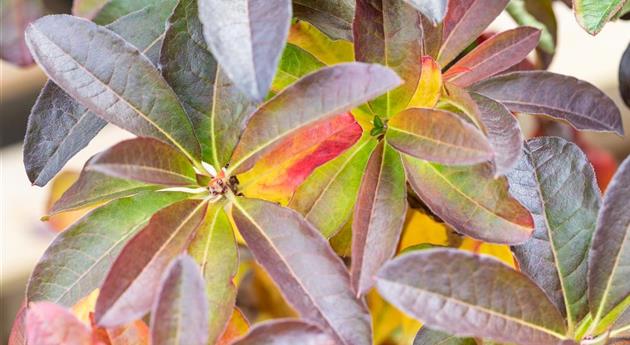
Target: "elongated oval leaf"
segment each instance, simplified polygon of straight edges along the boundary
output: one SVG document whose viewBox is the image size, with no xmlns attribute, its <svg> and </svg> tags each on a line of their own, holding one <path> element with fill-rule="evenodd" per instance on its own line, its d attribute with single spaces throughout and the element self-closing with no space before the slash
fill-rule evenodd
<svg viewBox="0 0 630 345">
<path fill-rule="evenodd" d="M 355 0 L 293 0 L 293 13 L 294 17 L 301 19 L 310 23 L 327 35 L 333 39 L 337 39 L 352 40 L 352 23 L 355 11 Z"/>
<path fill-rule="evenodd" d="M 400 154 L 382 140 L 372 153 L 363 176 L 354 212 L 352 227 L 352 258 L 351 275 L 353 287 L 359 296 L 364 295 L 374 285 L 374 276 L 381 266 L 394 255 L 406 216 L 407 206 L 407 196 L 405 174 Z"/>
<path fill-rule="evenodd" d="M 630 304 L 630 286 L 627 281 L 630 264 L 630 213 L 627 206 L 630 198 L 630 159 L 626 159 L 619 168 L 608 188 L 603 200 L 603 205 L 597 220 L 597 226 L 589 256 L 588 281 L 588 297 L 591 314 L 596 321 L 601 321 L 603 326 L 614 321 Z"/>
<path fill-rule="evenodd" d="M 157 345 L 208 345 L 208 305 L 203 278 L 196 262 L 188 256 L 182 255 L 172 263 L 170 267 L 164 272 L 164 276 L 156 302 L 152 309 L 151 318 L 151 343 Z"/>
<path fill-rule="evenodd" d="M 159 211 L 152 217 L 147 226 L 140 231 L 125 246 L 114 262 L 103 284 L 96 304 L 95 313 L 96 322 L 103 327 L 113 327 L 125 324 L 141 317 L 151 309 L 154 298 L 157 294 L 161 275 L 174 258 L 184 251 L 191 236 L 203 218 L 208 204 L 200 200 L 185 200 L 172 205 Z"/>
<path fill-rule="evenodd" d="M 465 87 L 503 71 L 517 64 L 527 57 L 530 52 L 535 49 L 539 42 L 541 31 L 531 27 L 521 27 L 510 30 L 494 35 L 482 43 L 455 63 L 450 69 L 467 69 L 466 72 L 458 74 L 448 81 L 461 87 Z"/>
<path fill-rule="evenodd" d="M 68 310 L 60 306 L 50 302 L 38 302 L 30 304 L 27 312 L 25 321 L 27 326 L 26 329 L 27 340 L 28 344 L 49 345 L 67 344 L 78 345 L 92 345 L 92 333 L 91 329 L 77 318 Z"/>
<path fill-rule="evenodd" d="M 510 0 L 465 0 L 455 1 L 451 0 L 448 5 L 448 10 L 443 25 L 444 27 L 442 44 L 438 56 L 438 61 L 442 66 L 446 66 L 485 30 L 490 23 L 501 13 Z"/>
<path fill-rule="evenodd" d="M 149 136 L 172 143 L 193 160 L 200 158 L 200 149 L 189 120 L 175 94 L 148 59 L 141 54 L 137 49 L 109 30 L 83 19 L 64 15 L 46 16 L 30 25 L 27 31 L 27 42 L 38 63 L 55 83 L 89 110 L 111 122 L 140 136 Z"/>
<path fill-rule="evenodd" d="M 246 0 L 217 1 L 212 0 L 199 0 L 199 18 L 203 24 L 203 33 L 209 48 L 228 76 L 242 91 L 254 100 L 260 101 L 266 96 L 276 70 L 278 62 L 286 41 L 292 15 L 290 0 L 268 0 L 264 1 Z"/>
<path fill-rule="evenodd" d="M 472 90 L 503 103 L 512 111 L 534 114 L 543 114 L 567 121 L 577 129 L 582 129 L 613 132 L 623 135 L 623 129 L 619 110 L 611 99 L 598 89 L 589 83 L 570 77 L 543 71 L 529 71 L 527 72 L 515 72 L 491 78 L 473 85 Z M 579 102 L 573 101 L 579 98 Z"/>
<path fill-rule="evenodd" d="M 371 109 L 375 114 L 385 117 L 391 116 L 397 113 L 408 105 L 418 86 L 420 78 L 422 66 L 419 62 L 423 55 L 422 40 L 423 34 L 420 14 L 412 7 L 401 0 L 358 0 L 353 25 L 355 56 L 357 61 L 377 63 L 390 67 L 403 79 L 404 84 L 369 103 Z"/>
<path fill-rule="evenodd" d="M 425 326 L 423 326 L 417 334 L 414 340 L 413 345 L 478 345 L 475 339 L 469 338 L 464 338 L 458 337 L 439 331 L 431 329 Z"/>
<path fill-rule="evenodd" d="M 375 64 L 347 63 L 324 68 L 306 76 L 274 97 L 258 109 L 250 119 L 238 145 L 231 159 L 230 172 L 241 173 L 251 168 L 258 158 L 275 147 L 285 138 L 297 132 L 298 130 L 325 118 L 345 112 L 400 84 L 400 80 L 392 70 Z"/>
<path fill-rule="evenodd" d="M 435 25 L 443 20 L 446 14 L 448 0 L 404 0 L 414 7 L 419 11 L 426 17 Z"/>
<path fill-rule="evenodd" d="M 626 0 L 573 0 L 573 7 L 578 23 L 588 32 L 593 35 L 595 35 L 600 32 L 604 25 L 614 17 L 617 12 L 619 12 L 626 2 Z"/>
<path fill-rule="evenodd" d="M 458 230 L 471 237 L 490 242 L 512 244 L 524 243 L 530 237 L 534 226 L 531 214 L 509 194 L 506 178 L 493 179 L 491 169 L 487 164 L 470 167 L 449 167 L 420 160 L 407 155 L 403 155 L 403 160 L 409 181 L 412 188 L 431 210 L 434 213 Z"/>
<path fill-rule="evenodd" d="M 491 160 L 494 155 L 493 149 L 485 136 L 473 126 L 456 114 L 442 110 L 421 108 L 410 108 L 395 115 L 389 122 L 386 136 L 389 143 L 399 151 L 418 158 L 439 163 L 455 165 L 463 165 L 479 163 Z"/>
<path fill-rule="evenodd" d="M 553 7 L 554 0 L 516 0 L 510 2 L 506 8 L 506 11 L 518 25 L 535 27 L 541 30 L 540 40 L 537 49 L 538 60 L 537 65 L 546 70 L 552 62 L 556 50 L 557 34 L 557 22 Z"/>
<path fill-rule="evenodd" d="M 292 345 L 296 344 L 307 345 L 332 345 L 336 344 L 331 337 L 315 326 L 300 320 L 282 319 L 262 323 L 251 329 L 249 333 L 244 337 L 231 344 L 236 345 Z"/>
<path fill-rule="evenodd" d="M 587 258 L 601 200 L 600 194 L 593 169 L 585 155 L 576 145 L 559 138 L 537 138 L 527 142 L 524 154 L 518 165 L 508 176 L 510 191 L 515 198 L 530 210 L 534 218 L 535 230 L 532 238 L 525 244 L 512 248 L 521 270 L 539 285 L 568 320 L 569 328 L 574 328 L 588 312 L 587 289 Z"/>
<path fill-rule="evenodd" d="M 101 285 L 115 259 L 129 239 L 141 229 L 155 212 L 189 196 L 184 193 L 146 192 L 132 197 L 115 200 L 91 212 L 59 235 L 48 248 L 36 266 L 29 281 L 27 289 L 27 301 L 48 300 L 69 307 Z"/>
<path fill-rule="evenodd" d="M 364 304 L 356 298 L 350 287 L 350 278 L 345 267 L 326 241 L 313 226 L 306 221 L 295 211 L 261 200 L 241 198 L 235 200 L 232 209 L 232 218 L 256 259 L 267 271 L 283 292 L 285 297 L 300 314 L 304 318 L 311 321 L 333 335 L 336 342 L 347 345 L 371 345 L 371 330 L 370 319 Z"/>
<path fill-rule="evenodd" d="M 291 26 L 289 36 L 288 42 L 302 48 L 323 63 L 327 65 L 331 65 L 344 62 L 350 62 L 354 61 L 354 48 L 351 42 L 343 40 L 336 40 L 332 39 L 307 22 L 303 21 L 298 21 Z"/>
<path fill-rule="evenodd" d="M 562 316 L 542 291 L 528 278 L 493 258 L 453 249 L 429 249 L 404 255 L 391 261 L 377 275 L 377 287 L 382 296 L 397 307 L 420 320 L 427 326 L 447 330 L 455 335 L 480 337 L 498 341 L 528 345 L 555 345 L 563 338 L 566 328 Z"/>
</svg>

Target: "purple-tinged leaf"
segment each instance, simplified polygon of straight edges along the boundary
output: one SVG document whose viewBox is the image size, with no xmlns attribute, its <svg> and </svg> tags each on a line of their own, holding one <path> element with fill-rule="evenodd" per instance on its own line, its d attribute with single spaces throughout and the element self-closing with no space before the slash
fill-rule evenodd
<svg viewBox="0 0 630 345">
<path fill-rule="evenodd" d="M 403 79 L 404 84 L 369 102 L 370 108 L 375 114 L 385 117 L 391 116 L 406 108 L 416 91 L 420 79 L 422 66 L 420 62 L 423 54 L 422 40 L 423 38 L 421 16 L 415 9 L 401 0 L 358 0 L 353 25 L 355 56 L 357 61 L 382 64 L 391 68 Z"/>
<path fill-rule="evenodd" d="M 435 25 L 443 20 L 447 12 L 447 8 L 448 0 L 404 0 L 408 3 L 414 7 L 419 11 Z"/>
<path fill-rule="evenodd" d="M 541 69 L 547 69 L 552 61 L 556 50 L 557 34 L 557 22 L 555 13 L 553 8 L 554 0 L 515 0 L 510 2 L 506 8 L 506 11 L 519 26 L 530 26 L 541 30 L 540 40 L 536 49 L 538 58 L 536 65 Z"/>
<path fill-rule="evenodd" d="M 413 345 L 478 345 L 477 341 L 472 338 L 464 338 L 458 337 L 439 331 L 431 329 L 425 326 L 423 326 L 417 334 L 414 340 Z"/>
<path fill-rule="evenodd" d="M 86 20 L 66 15 L 56 15 L 42 18 L 30 25 L 26 35 L 29 46 L 38 63 L 55 83 L 89 110 L 111 122 L 140 136 L 148 136 L 172 143 L 193 161 L 200 159 L 200 149 L 189 120 L 176 95 L 152 64 L 142 53 L 115 33 Z"/>
<path fill-rule="evenodd" d="M 116 327 L 140 318 L 151 309 L 152 303 L 158 292 L 160 277 L 171 261 L 184 251 L 189 242 L 192 235 L 204 217 L 207 207 L 207 202 L 200 200 L 185 200 L 172 205 L 159 211 L 152 217 L 147 226 L 135 235 L 125 246 L 114 262 L 103 284 L 96 304 L 95 313 L 96 322 L 103 327 Z"/>
<path fill-rule="evenodd" d="M 630 42 L 621 59 L 619 70 L 619 87 L 622 98 L 625 104 L 630 108 Z"/>
<path fill-rule="evenodd" d="M 454 1 L 449 1 L 447 13 L 443 23 L 443 36 L 442 45 L 437 59 L 441 66 L 446 66 L 452 61 L 472 42 L 484 31 L 487 27 L 505 8 L 510 0 L 464 0 Z"/>
<path fill-rule="evenodd" d="M 261 101 L 266 96 L 270 86 L 287 39 L 292 13 L 291 0 L 233 0 L 227 1 L 205 0 L 199 0 L 199 18 L 203 24 L 203 35 L 211 51 L 228 76 L 240 90 L 256 101 Z"/>
<path fill-rule="evenodd" d="M 467 72 L 457 74 L 448 81 L 461 87 L 466 87 L 470 85 L 499 73 L 517 64 L 527 57 L 530 52 L 535 49 L 539 42 L 541 30 L 530 27 L 521 27 L 510 30 L 494 35 L 482 43 L 448 69 L 466 69 Z"/>
<path fill-rule="evenodd" d="M 381 266 L 395 254 L 399 239 L 406 216 L 407 206 L 407 197 L 405 173 L 400 154 L 382 140 L 372 153 L 368 161 L 361 183 L 354 212 L 352 224 L 352 254 L 351 277 L 353 287 L 358 296 L 362 296 L 374 285 L 374 276 Z"/>
<path fill-rule="evenodd" d="M 567 121 L 576 128 L 582 130 L 608 131 L 623 135 L 623 130 L 621 116 L 619 110 L 611 99 L 594 86 L 586 82 L 570 77 L 543 71 L 528 71 L 524 72 L 515 72 L 494 77 L 473 85 L 472 90 L 503 103 L 512 111 L 533 114 L 542 114 Z"/>
<path fill-rule="evenodd" d="M 485 135 L 475 127 L 464 120 L 458 115 L 444 110 L 420 108 L 410 108 L 395 115 L 389 122 L 386 136 L 389 143 L 399 151 L 417 158 L 449 165 L 469 165 L 491 160 L 495 154 Z"/>
<path fill-rule="evenodd" d="M 0 32 L 3 32 L 0 36 L 0 59 L 7 61 L 18 66 L 25 67 L 32 65 L 34 61 L 25 42 L 24 35 L 24 31 L 31 22 L 44 15 L 45 9 L 41 0 L 3 0 L 0 4 Z"/>
<path fill-rule="evenodd" d="M 429 19 L 424 16 L 421 16 L 422 21 L 423 35 L 423 51 L 425 56 L 430 56 L 434 60 L 436 60 L 438 56 L 441 47 L 443 35 L 443 23 L 439 23 L 434 25 Z"/>
<path fill-rule="evenodd" d="M 372 343 L 370 318 L 364 303 L 356 297 L 350 287 L 350 277 L 343 263 L 319 232 L 298 213 L 273 203 L 254 199 L 239 198 L 234 200 L 232 207 L 232 216 L 235 224 L 257 261 L 263 266 L 278 285 L 286 298 L 302 317 L 314 323 L 333 336 L 337 343 L 345 345 L 368 345 Z"/>
<path fill-rule="evenodd" d="M 628 284 L 628 278 L 630 271 L 630 212 L 628 212 L 628 200 L 630 200 L 630 158 L 627 158 L 620 166 L 608 187 L 603 200 L 602 208 L 597 219 L 597 224 L 589 256 L 588 279 L 588 297 L 591 314 L 599 327 L 604 327 L 614 322 L 623 311 L 630 306 L 630 284 Z"/>
<path fill-rule="evenodd" d="M 350 41 L 353 39 L 352 32 L 352 26 L 355 10 L 355 0 L 292 0 L 293 10 L 293 16 L 310 23 L 324 33 L 333 39 L 342 39 Z"/>
<path fill-rule="evenodd" d="M 526 144 L 524 154 L 515 169 L 507 175 L 511 194 L 531 212 L 534 218 L 535 230 L 531 239 L 522 245 L 513 247 L 513 251 L 519 263 L 520 269 L 542 288 L 566 318 L 570 329 L 574 329 L 588 312 L 587 289 L 587 258 L 601 200 L 600 194 L 593 169 L 584 153 L 575 145 L 560 138 L 544 137 L 530 140 Z"/>
<path fill-rule="evenodd" d="M 54 302 L 68 307 L 72 306 L 102 284 L 113 262 L 124 246 L 147 222 L 155 212 L 176 202 L 186 199 L 190 195 L 185 193 L 147 192 L 132 197 L 115 200 L 92 211 L 56 237 L 37 264 L 28 283 L 27 296 L 28 301 L 36 301 L 45 300 Z"/>
<path fill-rule="evenodd" d="M 426 326 L 462 337 L 478 337 L 497 341 L 527 345 L 555 345 L 563 339 L 566 329 L 562 316 L 543 292 L 527 277 L 495 259 L 488 256 L 481 256 L 454 249 L 427 249 L 406 254 L 391 261 L 377 274 L 377 287 L 383 297 L 400 309 L 423 322 Z"/>
<path fill-rule="evenodd" d="M 34 345 L 92 345 L 92 330 L 75 316 L 73 315 L 71 311 L 53 303 L 42 301 L 44 302 L 30 303 L 25 319 L 26 327 L 27 343 Z"/>
<path fill-rule="evenodd" d="M 284 139 L 304 128 L 326 118 L 343 113 L 395 87 L 401 83 L 400 79 L 391 69 L 375 64 L 353 63 L 345 63 L 321 69 L 308 75 L 284 90 L 259 108 L 252 116 L 231 159 L 230 168 L 230 173 L 241 173 L 251 168 L 258 158 L 271 150 Z"/>
<path fill-rule="evenodd" d="M 338 344 L 331 337 L 314 325 L 299 320 L 287 319 L 281 319 L 265 322 L 257 325 L 250 330 L 248 334 L 232 343 L 232 345 L 294 345 L 298 344 L 303 345 L 333 345 Z"/>
<path fill-rule="evenodd" d="M 96 155 L 90 160 L 83 169 L 83 174 L 88 174 L 92 172 L 99 173 L 118 178 L 142 181 L 148 184 L 155 184 L 176 186 L 197 185 L 196 173 L 190 161 L 179 151 L 170 145 L 151 138 L 135 138 L 118 143 L 107 150 Z"/>
<path fill-rule="evenodd" d="M 151 313 L 151 344 L 156 345 L 208 345 L 208 303 L 203 279 L 199 267 L 193 259 L 186 255 L 182 255 L 174 261 L 164 273 L 160 289 Z"/>
<path fill-rule="evenodd" d="M 407 178 L 412 188 L 431 210 L 435 214 L 461 232 L 474 238 L 494 243 L 517 244 L 525 242 L 531 235 L 534 225 L 531 214 L 509 194 L 507 180 L 503 178 L 493 179 L 491 165 L 485 164 L 469 167 L 451 167 L 427 162 L 407 155 L 403 155 L 403 161 L 407 174 Z"/>
<path fill-rule="evenodd" d="M 25 321 L 27 310 L 25 302 L 16 313 L 8 340 L 8 345 L 27 345 L 27 341 L 26 326 Z"/>
</svg>

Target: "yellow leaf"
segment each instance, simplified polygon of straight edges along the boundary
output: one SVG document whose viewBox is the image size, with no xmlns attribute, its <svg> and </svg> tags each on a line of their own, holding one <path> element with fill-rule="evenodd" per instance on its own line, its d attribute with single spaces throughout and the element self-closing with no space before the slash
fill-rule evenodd
<svg viewBox="0 0 630 345">
<path fill-rule="evenodd" d="M 440 97 L 443 83 L 441 71 L 439 64 L 430 56 L 424 56 L 422 59 L 422 72 L 418 87 L 408 106 L 410 108 L 414 107 L 433 108 L 437 103 Z"/>
<path fill-rule="evenodd" d="M 299 21 L 292 25 L 289 34 L 288 42 L 293 44 L 307 51 L 323 63 L 327 65 L 331 65 L 343 62 L 349 62 L 354 61 L 354 48 L 351 42 L 343 40 L 335 40 L 331 39 L 309 23 L 303 21 Z"/>
</svg>

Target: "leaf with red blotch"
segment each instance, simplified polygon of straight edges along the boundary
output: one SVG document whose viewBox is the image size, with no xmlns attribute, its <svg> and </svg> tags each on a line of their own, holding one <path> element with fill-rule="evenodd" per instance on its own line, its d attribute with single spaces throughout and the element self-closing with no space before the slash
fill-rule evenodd
<svg viewBox="0 0 630 345">
<path fill-rule="evenodd" d="M 447 13 L 443 23 L 443 35 L 442 46 L 438 55 L 438 61 L 442 66 L 446 66 L 458 56 L 468 45 L 474 41 L 503 10 L 510 0 L 461 0 L 459 1 L 449 1 Z"/>
<path fill-rule="evenodd" d="M 336 255 L 325 238 L 297 212 L 267 201 L 244 198 L 234 198 L 231 210 L 233 220 L 255 258 L 267 271 L 283 292 L 286 299 L 305 319 L 311 321 L 333 336 L 335 340 L 341 344 L 356 345 L 368 345 L 372 343 L 370 316 L 364 303 L 356 297 L 350 287 L 350 278 L 347 270 L 340 258 Z"/>
<path fill-rule="evenodd" d="M 32 65 L 34 61 L 28 49 L 24 39 L 24 33 L 29 23 L 44 15 L 45 13 L 44 5 L 41 0 L 17 0 L 13 1 L 2 1 L 0 5 L 0 31 L 3 33 L 0 36 L 0 59 L 5 60 L 18 66 L 25 67 Z"/>
<path fill-rule="evenodd" d="M 159 288 L 158 284 L 162 273 L 174 258 L 185 250 L 190 238 L 201 222 L 207 209 L 207 202 L 200 200 L 185 200 L 172 205 L 159 211 L 152 217 L 147 226 L 131 239 L 114 262 L 103 284 L 96 304 L 95 313 L 96 320 L 99 326 L 108 327 L 114 327 L 126 324 L 143 316 L 151 307 Z"/>
<path fill-rule="evenodd" d="M 12 328 L 9 336 L 8 345 L 27 345 L 25 321 L 26 312 L 27 312 L 26 304 L 23 303 L 16 315 L 14 319 Z"/>
<path fill-rule="evenodd" d="M 275 148 L 260 158 L 253 168 L 238 177 L 241 183 L 241 190 L 246 196 L 284 203 L 286 203 L 296 189 L 311 173 L 314 169 L 336 157 L 354 144 L 362 136 L 362 128 L 350 113 L 346 113 L 322 120 L 305 128 L 300 129 L 296 133 L 285 139 Z"/>
<path fill-rule="evenodd" d="M 252 328 L 248 334 L 244 337 L 236 341 L 231 345 L 292 345 L 296 344 L 305 345 L 333 345 L 338 344 L 331 337 L 316 326 L 300 320 L 286 319 L 280 319 L 259 324 Z"/>
<path fill-rule="evenodd" d="M 164 273 L 160 289 L 151 313 L 151 339 L 153 345 L 183 344 L 188 345 L 206 345 L 208 341 L 208 324 L 209 320 L 208 309 L 208 304 L 204 282 L 199 266 L 190 256 L 184 254 L 177 258 Z"/>
<path fill-rule="evenodd" d="M 92 332 L 89 326 L 80 321 L 68 310 L 60 306 L 50 302 L 37 302 L 29 304 L 25 320 L 27 340 L 28 344 L 45 345 L 93 345 L 92 338 Z"/>
<path fill-rule="evenodd" d="M 448 69 L 467 68 L 468 72 L 458 74 L 449 79 L 450 82 L 461 87 L 465 87 L 492 76 L 501 72 L 521 62 L 537 45 L 540 38 L 540 30 L 530 27 L 520 27 L 515 29 L 509 30 L 495 35 L 489 38 L 459 60 L 452 66 Z"/>
</svg>

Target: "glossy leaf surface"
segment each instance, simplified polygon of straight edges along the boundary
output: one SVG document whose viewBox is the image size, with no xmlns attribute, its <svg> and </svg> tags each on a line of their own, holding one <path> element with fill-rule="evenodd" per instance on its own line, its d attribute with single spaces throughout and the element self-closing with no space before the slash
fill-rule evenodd
<svg viewBox="0 0 630 345">
<path fill-rule="evenodd" d="M 414 340 L 413 345 L 478 345 L 474 339 L 470 338 L 463 338 L 457 337 L 441 331 L 434 330 L 425 326 L 420 329 Z"/>
<path fill-rule="evenodd" d="M 203 279 L 199 267 L 193 259 L 188 256 L 182 255 L 174 261 L 164 274 L 159 293 L 152 309 L 151 330 L 152 345 L 208 345 L 208 303 Z"/>
<path fill-rule="evenodd" d="M 206 41 L 214 56 L 223 68 L 228 76 L 237 86 L 242 91 L 254 100 L 261 101 L 266 95 L 271 84 L 279 60 L 287 38 L 292 13 L 290 0 L 272 0 L 266 1 L 244 0 L 223 1 L 199 0 L 199 17 L 203 25 L 203 33 Z"/>
<path fill-rule="evenodd" d="M 523 157 L 515 168 L 508 176 L 511 194 L 530 210 L 534 218 L 535 230 L 531 239 L 525 244 L 512 248 L 521 270 L 539 285 L 568 320 L 570 328 L 575 327 L 588 312 L 587 289 L 587 257 L 601 200 L 593 169 L 585 155 L 576 145 L 559 138 L 543 138 L 530 139 L 526 145 Z"/>
<path fill-rule="evenodd" d="M 371 110 L 377 115 L 385 117 L 392 116 L 406 107 L 417 89 L 421 73 L 422 65 L 418 63 L 422 56 L 422 25 L 419 12 L 402 0 L 359 0 L 357 3 L 355 17 L 353 24 L 355 55 L 357 61 L 382 64 L 391 68 L 404 80 L 404 84 L 369 103 Z"/>
<path fill-rule="evenodd" d="M 622 98 L 626 106 L 630 107 L 630 42 L 624 53 L 621 60 L 619 70 L 619 87 Z"/>
<path fill-rule="evenodd" d="M 27 340 L 28 344 L 49 345 L 69 344 L 76 345 L 92 345 L 92 333 L 90 328 L 79 320 L 68 310 L 60 306 L 50 302 L 38 302 L 30 304 L 27 312 L 25 321 L 27 326 L 26 329 Z"/>
<path fill-rule="evenodd" d="M 446 0 L 404 0 L 413 6 L 431 21 L 435 25 L 443 20 L 446 14 L 448 1 Z"/>
<path fill-rule="evenodd" d="M 30 23 L 45 14 L 44 4 L 39 0 L 3 0 L 0 4 L 0 28 L 2 32 L 0 39 L 0 59 L 4 60 L 16 65 L 23 67 L 29 66 L 33 64 L 33 60 L 24 39 L 24 31 Z"/>
<path fill-rule="evenodd" d="M 377 286 L 382 296 L 399 308 L 422 321 L 427 326 L 442 329 L 448 329 L 452 334 L 460 336 L 476 336 L 503 342 L 516 343 L 526 345 L 557 344 L 566 330 L 562 316 L 539 288 L 525 276 L 496 260 L 486 256 L 480 256 L 453 249 L 429 249 L 404 255 L 389 262 L 377 275 Z"/>
<path fill-rule="evenodd" d="M 522 243 L 530 237 L 534 227 L 532 216 L 525 208 L 509 195 L 507 182 L 505 178 L 493 179 L 490 166 L 486 164 L 472 167 L 451 167 L 430 163 L 403 154 L 403 160 L 409 182 L 413 189 L 434 213 L 458 230 L 474 238 L 494 243 L 517 244 Z"/>
<path fill-rule="evenodd" d="M 129 239 L 141 229 L 155 212 L 189 196 L 184 193 L 147 192 L 132 197 L 115 200 L 91 212 L 59 235 L 48 248 L 34 269 L 27 288 L 27 300 L 32 301 L 46 300 L 66 306 L 72 306 L 80 299 L 101 285 L 115 259 Z"/>
<path fill-rule="evenodd" d="M 232 209 L 232 216 L 235 223 L 257 261 L 263 266 L 278 285 L 286 298 L 302 317 L 314 323 L 333 335 L 336 342 L 349 345 L 371 345 L 371 328 L 369 316 L 363 303 L 356 298 L 350 287 L 350 278 L 346 269 L 342 262 L 335 254 L 327 242 L 311 224 L 306 221 L 295 211 L 261 200 L 240 198 L 235 200 Z"/>
<path fill-rule="evenodd" d="M 593 35 L 599 33 L 606 23 L 613 18 L 616 13 L 619 12 L 626 2 L 626 0 L 573 0 L 573 7 L 578 23 L 588 32 Z"/>
<path fill-rule="evenodd" d="M 295 344 L 308 345 L 332 345 L 337 344 L 328 335 L 315 326 L 305 322 L 297 320 L 283 319 L 266 322 L 258 325 L 250 330 L 246 336 L 234 342 L 233 345 L 291 345 Z"/>
<path fill-rule="evenodd" d="M 396 250 L 406 215 L 407 205 L 407 197 L 405 173 L 400 154 L 382 140 L 371 155 L 362 179 L 353 216 L 352 229 L 352 256 L 351 275 L 353 288 L 359 296 L 364 295 L 374 284 L 374 275 L 386 261 L 392 257 Z"/>
<path fill-rule="evenodd" d="M 355 11 L 355 1 L 351 0 L 292 0 L 293 10 L 293 15 L 297 18 L 307 21 L 333 39 L 337 39 L 352 40 L 352 23 Z"/>
<path fill-rule="evenodd" d="M 292 135 L 301 129 L 325 118 L 345 112 L 394 87 L 400 83 L 400 79 L 389 69 L 375 64 L 347 63 L 321 69 L 305 77 L 280 93 L 259 108 L 251 117 L 231 160 L 230 170 L 236 173 L 240 173 L 250 169 L 259 157 L 270 151 L 284 139 Z"/>
<path fill-rule="evenodd" d="M 174 258 L 184 251 L 191 236 L 202 220 L 205 214 L 207 203 L 200 200 L 185 200 L 163 209 L 154 215 L 146 226 L 128 242 L 114 262 L 101 288 L 101 292 L 97 301 L 95 312 L 96 323 L 104 327 L 113 327 L 125 324 L 141 317 L 150 310 L 154 299 L 157 294 L 161 275 Z"/>
<path fill-rule="evenodd" d="M 543 114 L 567 121 L 575 128 L 585 130 L 609 131 L 622 135 L 623 129 L 619 110 L 611 99 L 602 92 L 589 83 L 570 77 L 542 71 L 530 71 L 528 72 L 515 72 L 491 78 L 474 85 L 472 89 L 477 92 L 500 102 L 507 106 L 511 111 L 535 114 Z M 574 102 L 577 98 L 580 102 Z"/>
<path fill-rule="evenodd" d="M 408 106 L 409 107 L 432 108 L 435 106 L 441 96 L 443 83 L 441 69 L 435 60 L 430 56 L 426 55 L 421 58 L 422 68 L 421 77 L 417 89 Z"/>
</svg>

